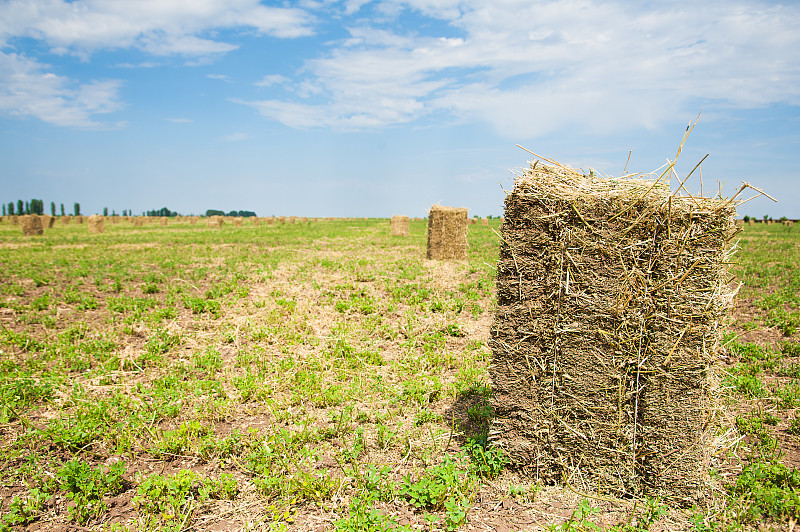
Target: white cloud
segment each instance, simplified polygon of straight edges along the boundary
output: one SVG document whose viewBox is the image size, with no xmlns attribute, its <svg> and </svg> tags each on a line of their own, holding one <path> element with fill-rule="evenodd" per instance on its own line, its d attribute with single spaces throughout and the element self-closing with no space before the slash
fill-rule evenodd
<svg viewBox="0 0 800 532">
<path fill-rule="evenodd" d="M 118 80 L 93 81 L 85 84 L 76 84 L 71 80 L 48 71 L 48 67 L 23 56 L 0 53 L 0 113 L 17 117 L 33 116 L 53 125 L 93 129 L 104 129 L 120 127 L 121 123 L 98 122 L 94 119 L 95 115 L 110 113 L 123 107 L 118 99 L 118 93 L 122 82 Z"/>
<path fill-rule="evenodd" d="M 800 105 L 800 32 L 800 7 L 751 1 L 698 3 L 687 0 L 663 4 L 636 4 L 595 0 L 528 1 L 432 0 L 386 1 L 386 12 L 408 9 L 449 23 L 448 34 L 419 35 L 417 27 L 405 32 L 373 21 L 349 29 L 349 37 L 334 45 L 326 54 L 306 61 L 305 75 L 294 84 L 296 98 L 280 100 L 244 101 L 266 116 L 294 127 L 379 127 L 408 122 L 443 111 L 458 119 L 486 121 L 501 133 L 519 139 L 565 128 L 604 131 L 656 126 L 683 113 L 695 114 L 701 102 L 745 108 L 781 103 Z M 361 8 L 361 2 L 349 3 L 351 12 Z"/>
<path fill-rule="evenodd" d="M 181 124 L 191 123 L 194 122 L 190 119 L 184 118 L 166 118 L 165 120 L 169 121 L 169 122 Z"/>
<path fill-rule="evenodd" d="M 247 133 L 240 132 L 238 133 L 234 133 L 222 136 L 220 139 L 225 142 L 239 142 L 243 141 L 248 140 L 253 136 Z"/>
<path fill-rule="evenodd" d="M 265 75 L 259 80 L 254 83 L 255 86 L 264 87 L 288 83 L 290 79 L 284 76 L 277 74 L 270 75 Z"/>
<path fill-rule="evenodd" d="M 135 47 L 157 55 L 181 54 L 186 55 L 203 55 L 211 53 L 223 53 L 233 50 L 236 46 L 208 38 L 207 32 L 222 29 L 249 29 L 259 34 L 282 38 L 291 38 L 311 35 L 313 18 L 303 10 L 289 7 L 270 7 L 262 5 L 258 0 L 101 0 L 9 0 L 0 6 L 0 42 L 7 41 L 10 37 L 23 36 L 32 37 L 46 42 L 57 52 L 70 52 L 84 57 L 98 49 Z"/>
<path fill-rule="evenodd" d="M 230 77 L 226 75 L 222 74 L 207 74 L 206 77 L 210 79 L 213 79 L 226 82 L 228 83 L 232 83 L 232 81 Z"/>
</svg>

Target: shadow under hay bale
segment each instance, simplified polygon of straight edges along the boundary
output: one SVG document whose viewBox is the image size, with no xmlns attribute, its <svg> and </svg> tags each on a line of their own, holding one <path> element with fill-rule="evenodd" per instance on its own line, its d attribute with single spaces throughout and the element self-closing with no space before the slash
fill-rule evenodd
<svg viewBox="0 0 800 532">
<path fill-rule="evenodd" d="M 104 233 L 105 229 L 105 222 L 104 217 L 97 215 L 92 215 L 88 217 L 88 232 L 97 234 Z"/>
<path fill-rule="evenodd" d="M 34 214 L 32 215 L 25 215 L 21 216 L 20 223 L 22 234 L 28 236 L 32 236 L 43 235 L 44 231 L 44 224 L 41 216 Z"/>
<path fill-rule="evenodd" d="M 410 220 L 408 216 L 396 215 L 390 219 L 390 226 L 391 236 L 410 236 Z"/>
<path fill-rule="evenodd" d="M 731 307 L 734 294 L 728 287 L 729 240 L 736 234 L 733 203 L 719 199 L 678 197 L 657 180 L 600 178 L 563 167 L 535 164 L 517 179 L 513 191 L 506 199 L 497 282 L 498 309 L 491 329 L 493 406 L 496 413 L 491 432 L 492 439 L 504 448 L 516 469 L 545 482 L 566 483 L 616 496 L 660 496 L 685 505 L 701 498 L 708 478 L 709 449 L 714 426 L 716 377 L 713 367 L 720 338 L 720 323 Z"/>
<path fill-rule="evenodd" d="M 457 208 L 434 205 L 430 210 L 428 218 L 427 235 L 427 259 L 434 260 L 467 260 L 467 224 L 468 208 Z"/>
</svg>

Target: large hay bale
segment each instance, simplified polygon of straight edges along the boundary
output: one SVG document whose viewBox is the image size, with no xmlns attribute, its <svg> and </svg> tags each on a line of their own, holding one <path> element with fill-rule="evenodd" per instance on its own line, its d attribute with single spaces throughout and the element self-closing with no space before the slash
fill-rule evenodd
<svg viewBox="0 0 800 532">
<path fill-rule="evenodd" d="M 701 497 L 707 480 L 710 441 L 713 434 L 715 373 L 713 366 L 721 335 L 720 323 L 732 306 L 733 292 L 727 289 L 728 242 L 736 232 L 733 218 L 735 207 L 718 199 L 677 197 L 659 180 L 601 178 L 593 174 L 586 176 L 566 167 L 537 164 L 517 179 L 513 192 L 507 196 L 497 276 L 498 308 L 491 331 L 492 362 L 490 369 L 495 413 L 490 438 L 504 448 L 515 468 L 544 482 L 568 482 L 584 490 L 596 490 L 616 496 L 659 496 L 687 505 Z"/>
<path fill-rule="evenodd" d="M 44 226 L 42 218 L 38 215 L 34 214 L 32 215 L 25 215 L 21 216 L 20 224 L 23 235 L 30 236 L 42 235 L 44 232 Z"/>
<path fill-rule="evenodd" d="M 90 215 L 88 218 L 88 233 L 104 233 L 105 229 L 105 221 L 103 216 L 97 215 Z"/>
<path fill-rule="evenodd" d="M 467 256 L 467 224 L 468 208 L 457 208 L 434 205 L 430 210 L 428 218 L 427 235 L 427 258 L 434 260 L 465 260 Z"/>
<path fill-rule="evenodd" d="M 408 216 L 396 215 L 391 217 L 390 224 L 390 230 L 392 236 L 410 236 L 410 220 Z"/>
</svg>

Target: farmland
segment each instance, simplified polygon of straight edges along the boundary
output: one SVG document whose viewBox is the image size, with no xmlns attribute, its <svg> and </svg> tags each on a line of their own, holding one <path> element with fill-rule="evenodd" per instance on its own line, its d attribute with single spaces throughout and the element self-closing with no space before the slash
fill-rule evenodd
<svg viewBox="0 0 800 532">
<path fill-rule="evenodd" d="M 538 485 L 507 468 L 503 454 L 485 439 L 491 417 L 488 339 L 494 301 L 499 222 L 470 226 L 467 262 L 425 261 L 425 222 L 411 222 L 411 237 L 391 237 L 387 219 L 210 227 L 169 220 L 169 225 L 108 223 L 104 234 L 89 234 L 85 225 L 58 223 L 39 237 L 23 237 L 19 227 L 0 222 L 0 530 L 309 530 L 691 530 L 780 529 L 800 517 L 800 416 L 800 310 L 800 228 L 760 224 L 743 228 L 733 271 L 742 285 L 734 318 L 728 325 L 718 371 L 723 386 L 708 497 L 693 508 L 676 508 L 655 500 L 615 500 L 562 487 Z"/>
</svg>

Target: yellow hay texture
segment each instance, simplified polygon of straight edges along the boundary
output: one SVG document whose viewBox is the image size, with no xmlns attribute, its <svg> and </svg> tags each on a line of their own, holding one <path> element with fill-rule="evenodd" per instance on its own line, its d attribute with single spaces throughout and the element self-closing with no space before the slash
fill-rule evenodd
<svg viewBox="0 0 800 532">
<path fill-rule="evenodd" d="M 506 197 L 497 283 L 498 306 L 490 337 L 493 356 L 490 372 L 495 414 L 490 437 L 505 449 L 516 469 L 543 482 L 564 482 L 616 496 L 659 496 L 687 505 L 701 497 L 708 477 L 708 461 L 716 408 L 714 397 L 716 379 L 713 365 L 720 342 L 722 321 L 731 308 L 734 295 L 728 274 L 736 201 L 676 195 L 664 180 L 638 177 L 621 179 L 584 174 L 557 163 L 551 166 L 536 162 L 516 180 L 513 192 Z"/>
<path fill-rule="evenodd" d="M 88 233 L 104 233 L 105 229 L 105 222 L 104 217 L 97 215 L 92 215 L 88 217 Z"/>
<path fill-rule="evenodd" d="M 467 222 L 468 210 L 464 208 L 457 208 L 434 205 L 429 212 L 427 231 L 427 258 L 433 260 L 465 260 L 467 247 Z"/>
<path fill-rule="evenodd" d="M 243 219 L 240 217 L 237 217 L 233 218 L 233 225 L 237 227 L 241 227 L 243 224 Z"/>
<path fill-rule="evenodd" d="M 488 218 L 482 218 L 481 221 L 481 225 L 484 226 L 488 226 Z"/>
<path fill-rule="evenodd" d="M 166 217 L 160 217 L 159 220 L 160 225 L 163 226 L 167 226 L 169 221 L 170 220 Z"/>
<path fill-rule="evenodd" d="M 391 218 L 390 223 L 391 236 L 410 236 L 410 220 L 408 216 L 396 215 Z"/>
<path fill-rule="evenodd" d="M 42 235 L 44 232 L 44 226 L 42 217 L 35 215 L 27 215 L 21 216 L 20 223 L 23 235 L 29 236 Z"/>
<path fill-rule="evenodd" d="M 74 217 L 75 222 L 79 224 L 83 224 L 84 222 L 84 217 L 81 215 L 79 215 Z"/>
<path fill-rule="evenodd" d="M 142 217 L 136 217 L 133 219 L 133 223 L 134 227 L 143 227 L 144 223 L 144 221 Z"/>
<path fill-rule="evenodd" d="M 19 225 L 20 222 L 19 221 L 20 216 L 18 215 L 10 215 L 9 218 L 11 225 Z"/>
<path fill-rule="evenodd" d="M 70 216 L 61 216 L 60 219 L 62 225 L 68 225 L 71 221 L 72 217 Z"/>
<path fill-rule="evenodd" d="M 210 228 L 220 228 L 222 227 L 224 222 L 222 216 L 215 215 L 208 218 L 207 223 L 207 227 Z"/>
</svg>

